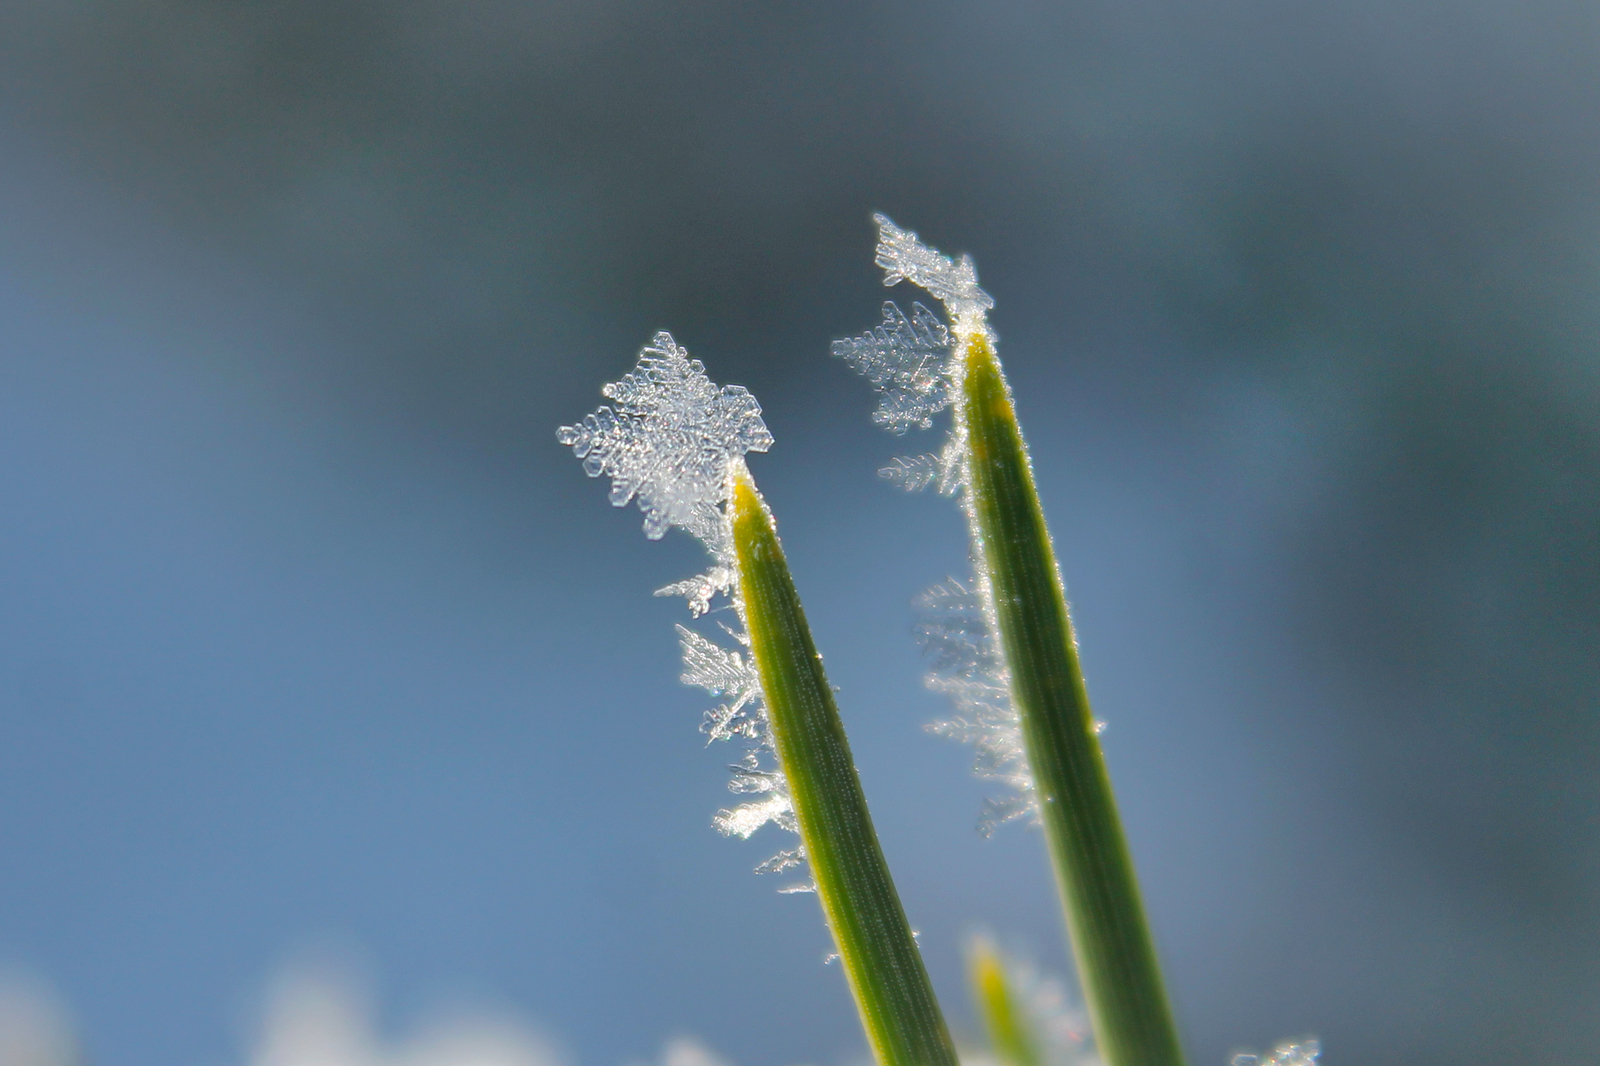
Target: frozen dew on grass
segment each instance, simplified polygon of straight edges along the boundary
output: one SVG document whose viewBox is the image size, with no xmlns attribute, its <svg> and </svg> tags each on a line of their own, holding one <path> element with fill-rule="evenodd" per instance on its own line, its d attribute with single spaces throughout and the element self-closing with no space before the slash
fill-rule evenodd
<svg viewBox="0 0 1600 1066">
<path fill-rule="evenodd" d="M 956 260 L 923 243 L 916 233 L 899 227 L 885 215 L 877 214 L 878 240 L 874 261 L 884 270 L 886 287 L 910 280 L 942 303 L 949 325 L 918 302 L 909 318 L 892 302 L 885 304 L 882 324 L 861 336 L 834 341 L 831 352 L 865 377 L 881 395 L 874 421 L 897 434 L 932 426 L 934 417 L 950 406 L 960 387 L 965 345 L 977 336 L 994 339 L 985 315 L 995 301 L 979 287 L 975 265 L 968 255 Z M 976 774 L 1009 786 L 1005 795 L 985 800 L 977 826 L 986 836 L 1006 821 L 1038 818 L 1035 791 L 1003 660 L 996 645 L 992 593 L 976 550 L 971 579 L 937 585 L 918 599 L 918 637 L 932 662 L 927 685 L 952 699 L 954 716 L 931 724 L 930 731 L 974 746 Z M 966 484 L 967 433 L 959 418 L 954 418 L 938 452 L 898 458 L 880 470 L 881 477 L 909 492 L 932 488 L 945 495 L 960 496 Z"/>
<path fill-rule="evenodd" d="M 712 557 L 708 571 L 658 590 L 657 596 L 684 596 L 693 617 L 706 615 L 725 597 L 739 624 L 721 627 L 737 646 L 729 648 L 683 625 L 677 627 L 683 665 L 681 680 L 724 701 L 706 713 L 700 729 L 712 740 L 740 740 L 748 746 L 732 769 L 731 792 L 761 797 L 715 814 L 712 825 L 725 835 L 746 838 L 768 823 L 798 832 L 788 786 L 777 764 L 760 682 L 743 627 L 742 606 L 735 591 L 729 508 L 731 478 L 748 452 L 766 452 L 773 442 L 755 398 L 744 387 L 712 383 L 699 363 L 664 330 L 640 351 L 636 369 L 600 390 L 610 401 L 575 425 L 559 427 L 557 440 L 571 448 L 589 476 L 612 478 L 611 504 L 621 507 L 635 501 L 645 516 L 644 531 L 649 539 L 659 539 L 674 525 L 699 539 Z M 758 872 L 779 872 L 799 865 L 804 857 L 801 847 L 785 849 L 756 867 Z M 809 891 L 808 882 L 783 891 Z"/>
<path fill-rule="evenodd" d="M 986 800 L 977 827 L 986 835 L 1005 822 L 1020 819 L 1041 822 L 1037 786 L 1029 765 L 1006 662 L 996 639 L 999 631 L 993 586 L 984 559 L 984 536 L 973 497 L 973 458 L 962 395 L 970 350 L 991 356 L 995 337 L 986 319 L 995 302 L 980 288 L 972 258 L 954 259 L 923 243 L 917 235 L 878 213 L 875 261 L 883 270 L 886 287 L 909 280 L 942 303 L 946 322 L 917 302 L 909 319 L 893 302 L 885 305 L 882 323 L 866 334 L 833 342 L 832 353 L 865 377 L 879 393 L 880 405 L 873 420 L 897 434 L 928 427 L 948 408 L 953 412 L 939 450 L 896 459 L 879 471 L 883 478 L 910 492 L 934 487 L 942 494 L 956 496 L 969 523 L 972 575 L 967 581 L 949 580 L 919 597 L 917 635 L 932 665 L 926 684 L 952 699 L 954 715 L 930 725 L 931 732 L 973 745 L 977 775 L 1008 785 L 1006 796 Z M 1047 1046 L 1047 1061 L 1086 1065 L 1098 1062 L 1085 1012 L 1069 1009 L 1060 987 L 1027 973 L 1012 973 L 1011 982 L 1030 1001 L 1027 1009 Z M 1282 1043 L 1267 1056 L 1235 1055 L 1230 1066 L 1314 1066 L 1320 1050 L 1317 1040 Z M 1102 733 L 1106 723 L 1093 721 L 1093 732 Z M 1154 998 L 1165 999 L 1157 984 Z M 998 386 L 1009 393 L 1002 376 Z"/>
</svg>

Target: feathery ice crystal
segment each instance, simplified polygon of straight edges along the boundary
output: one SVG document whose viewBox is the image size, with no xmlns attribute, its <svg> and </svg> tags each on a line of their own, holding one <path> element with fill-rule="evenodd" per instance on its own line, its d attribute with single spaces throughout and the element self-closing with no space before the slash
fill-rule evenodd
<svg viewBox="0 0 1600 1066">
<path fill-rule="evenodd" d="M 612 478 L 611 503 L 619 508 L 637 499 L 647 538 L 660 539 L 671 526 L 681 527 L 704 544 L 713 561 L 707 572 L 657 591 L 657 595 L 684 595 L 695 618 L 709 612 L 718 596 L 727 597 L 739 622 L 720 627 L 746 650 L 725 647 L 684 626 L 677 626 L 683 656 L 683 683 L 702 688 L 725 701 L 706 714 L 701 729 L 712 741 L 741 739 L 749 745 L 732 769 L 731 791 L 763 797 L 717 813 L 712 822 L 722 834 L 747 838 L 768 822 L 798 832 L 789 789 L 776 760 L 757 670 L 749 655 L 733 565 L 729 508 L 731 479 L 748 452 L 766 452 L 773 442 L 755 398 L 741 386 L 717 386 L 668 332 L 661 331 L 640 352 L 636 369 L 600 391 L 616 406 L 602 406 L 577 425 L 560 427 L 557 440 L 573 449 L 588 476 Z M 804 859 L 802 847 L 783 850 L 757 867 L 757 872 L 776 872 L 796 866 Z M 785 891 L 809 890 L 807 883 Z"/>
<path fill-rule="evenodd" d="M 880 406 L 873 420 L 899 435 L 914 427 L 928 428 L 959 392 L 964 365 L 960 355 L 975 336 L 995 339 L 985 317 L 994 300 L 979 287 L 974 263 L 967 255 L 957 261 L 924 244 L 917 236 L 881 214 L 873 216 L 879 232 L 875 261 L 884 270 L 886 287 L 909 279 L 943 304 L 950 326 L 918 302 L 909 320 L 893 301 L 883 305 L 884 323 L 865 335 L 834 341 L 831 352 L 867 378 L 880 393 Z M 929 590 L 917 602 L 922 616 L 917 633 L 933 662 L 928 686 L 951 697 L 955 716 L 930 725 L 933 732 L 975 745 L 977 775 L 1010 785 L 1010 795 L 986 801 L 978 825 L 986 835 L 1003 822 L 1037 815 L 1034 782 L 1027 763 L 1018 716 L 1011 702 L 1006 668 L 995 639 L 996 626 L 989 578 L 974 544 L 971 581 L 950 580 Z M 939 453 L 897 458 L 879 474 L 909 492 L 934 486 L 941 494 L 961 497 L 971 528 L 975 528 L 964 492 L 969 456 L 966 427 L 957 413 Z"/>
</svg>

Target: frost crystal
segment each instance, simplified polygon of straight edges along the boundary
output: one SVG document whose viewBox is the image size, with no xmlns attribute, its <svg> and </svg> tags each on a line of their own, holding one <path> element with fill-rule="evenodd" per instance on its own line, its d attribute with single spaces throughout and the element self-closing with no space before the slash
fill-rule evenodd
<svg viewBox="0 0 1600 1066">
<path fill-rule="evenodd" d="M 1313 1038 L 1305 1038 L 1300 1040 L 1281 1043 L 1270 1053 L 1264 1057 L 1250 1052 L 1235 1054 L 1231 1060 L 1231 1066 L 1314 1066 L 1321 1050 L 1319 1041 Z"/>
<path fill-rule="evenodd" d="M 982 597 L 953 578 L 925 592 L 917 601 L 920 618 L 916 633 L 932 664 L 927 686 L 950 697 L 957 712 L 953 717 L 932 723 L 928 728 L 936 734 L 975 746 L 975 772 L 982 778 L 1000 781 L 1015 790 L 1009 797 L 985 800 L 977 828 L 987 837 L 1000 825 L 1017 818 L 1037 816 L 1034 782 L 1028 766 L 1017 713 L 1012 705 L 1004 662 L 989 626 Z"/>
<path fill-rule="evenodd" d="M 670 526 L 679 526 L 702 541 L 713 559 L 707 572 L 658 590 L 656 595 L 685 596 L 694 618 L 708 613 L 719 596 L 728 597 L 742 626 L 742 605 L 736 596 L 728 510 L 730 477 L 749 451 L 766 452 L 773 441 L 754 396 L 740 386 L 716 386 L 701 365 L 664 330 L 640 351 L 636 369 L 601 390 L 616 406 L 603 406 L 576 425 L 560 427 L 557 440 L 573 449 L 590 477 L 612 477 L 611 503 L 619 507 L 637 499 L 647 537 L 659 540 Z M 759 677 L 749 654 L 724 647 L 680 624 L 684 684 L 700 687 L 725 701 L 705 714 L 701 727 L 711 741 L 741 739 L 749 746 L 733 769 L 730 791 L 763 797 L 716 814 L 712 824 L 725 835 L 746 838 L 768 822 L 798 832 L 787 783 L 777 764 Z M 757 867 L 758 872 L 785 870 L 801 864 L 803 850 L 787 849 Z M 722 627 L 740 645 L 749 645 L 742 630 Z"/>
<path fill-rule="evenodd" d="M 754 666 L 737 651 L 724 648 L 682 625 L 677 625 L 683 660 L 681 680 L 684 684 L 702 688 L 713 695 L 727 698 L 727 702 L 706 713 L 701 729 L 713 740 L 727 740 L 736 736 L 756 738 L 761 724 L 759 714 L 761 691 L 760 681 Z"/>
<path fill-rule="evenodd" d="M 924 244 L 917 235 L 878 213 L 876 262 L 885 272 L 885 286 L 911 280 L 941 302 L 951 325 L 946 328 L 931 311 L 917 303 L 909 320 L 891 303 L 885 305 L 883 323 L 867 334 L 834 342 L 832 351 L 873 383 L 882 401 L 873 419 L 898 435 L 913 427 L 927 428 L 959 391 L 966 343 L 979 334 L 993 341 L 985 314 L 995 303 L 979 286 L 975 267 L 968 255 L 955 260 Z M 976 774 L 1011 786 L 1010 796 L 986 800 L 977 825 L 986 836 L 1004 822 L 1037 815 L 1035 792 L 1001 654 L 993 638 L 991 592 L 976 549 L 971 582 L 950 581 L 927 592 L 920 600 L 919 636 L 933 663 L 927 686 L 950 696 L 956 714 L 929 727 L 935 733 L 974 745 Z M 880 470 L 881 477 L 911 492 L 933 487 L 945 495 L 959 495 L 966 484 L 969 454 L 965 424 L 956 416 L 938 453 L 898 458 Z M 971 528 L 973 516 L 963 498 Z"/>
<path fill-rule="evenodd" d="M 933 416 L 946 408 L 950 401 L 946 371 L 951 349 L 949 333 L 940 318 L 920 303 L 913 303 L 913 316 L 908 320 L 893 301 L 883 304 L 883 323 L 863 336 L 833 341 L 832 353 L 863 375 L 882 393 L 881 406 L 872 419 L 898 435 L 913 427 L 930 429 Z"/>
<path fill-rule="evenodd" d="M 766 452 L 773 440 L 753 396 L 741 386 L 715 386 L 702 367 L 663 330 L 640 353 L 637 369 L 601 390 L 617 407 L 603 406 L 576 425 L 560 427 L 557 439 L 571 447 L 590 477 L 612 477 L 611 503 L 620 507 L 637 498 L 647 537 L 658 539 L 675 524 L 701 538 L 719 555 L 721 527 L 717 511 L 727 497 L 727 477 L 731 462 L 751 451 Z"/>
<path fill-rule="evenodd" d="M 902 229 L 882 213 L 872 216 L 880 232 L 874 262 L 885 270 L 885 286 L 893 286 L 903 280 L 908 280 L 924 289 L 944 304 L 959 332 L 969 332 L 982 327 L 985 312 L 994 306 L 993 299 L 978 286 L 975 266 L 970 256 L 965 255 L 957 262 L 921 242 L 916 233 Z"/>
<path fill-rule="evenodd" d="M 879 475 L 905 491 L 916 492 L 933 485 L 941 495 L 953 495 L 962 487 L 964 476 L 964 439 L 953 434 L 939 454 L 925 454 L 913 457 L 898 457 L 879 470 Z"/>
</svg>

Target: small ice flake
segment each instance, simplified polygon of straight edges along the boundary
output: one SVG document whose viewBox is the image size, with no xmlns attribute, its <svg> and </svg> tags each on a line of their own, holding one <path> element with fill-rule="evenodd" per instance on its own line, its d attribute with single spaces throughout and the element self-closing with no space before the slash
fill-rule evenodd
<svg viewBox="0 0 1600 1066">
<path fill-rule="evenodd" d="M 697 618 L 707 613 L 711 608 L 711 602 L 714 597 L 730 593 L 735 580 L 735 573 L 731 567 L 719 564 L 714 566 L 705 573 L 670 585 L 657 590 L 654 595 L 658 597 L 673 596 L 682 596 L 687 599 L 691 616 Z M 721 554 L 713 546 L 713 555 Z"/>
<path fill-rule="evenodd" d="M 980 805 L 980 811 L 976 826 L 981 836 L 990 837 L 999 827 L 1019 819 L 1037 819 L 1037 800 L 1031 795 L 1017 795 L 984 798 Z"/>
<path fill-rule="evenodd" d="M 680 679 L 685 684 L 705 689 L 714 696 L 726 697 L 728 701 L 706 714 L 702 729 L 712 741 L 741 736 L 753 738 L 757 735 L 758 719 L 753 716 L 761 694 L 760 681 L 754 666 L 737 651 L 724 648 L 682 625 L 677 625 L 683 661 L 683 672 Z"/>
<path fill-rule="evenodd" d="M 720 506 L 726 499 L 729 466 L 750 451 L 765 452 L 774 440 L 760 416 L 760 406 L 747 390 L 738 386 L 718 386 L 710 381 L 701 365 L 664 330 L 640 351 L 636 369 L 601 390 L 616 406 L 602 406 L 578 424 L 559 428 L 558 441 L 572 448 L 590 477 L 611 476 L 610 502 L 620 507 L 637 498 L 647 537 L 658 540 L 672 524 L 699 536 L 719 556 Z"/>
<path fill-rule="evenodd" d="M 1231 1066 L 1314 1066 L 1320 1053 L 1320 1042 L 1314 1038 L 1303 1038 L 1297 1041 L 1286 1041 L 1276 1046 L 1273 1051 L 1264 1057 L 1251 1052 L 1243 1052 L 1234 1055 L 1230 1061 Z"/>
<path fill-rule="evenodd" d="M 881 477 L 907 492 L 919 492 L 935 482 L 939 475 L 938 457 L 930 454 L 909 457 L 897 457 L 878 471 Z"/>
<path fill-rule="evenodd" d="M 974 262 L 964 254 L 958 262 L 924 244 L 915 232 L 900 228 L 883 213 L 872 216 L 880 232 L 874 261 L 885 271 L 884 285 L 893 286 L 903 280 L 908 280 L 923 288 L 942 302 L 959 332 L 963 333 L 982 328 L 984 313 L 995 305 L 993 299 L 979 287 Z"/>
<path fill-rule="evenodd" d="M 805 860 L 805 854 L 803 846 L 791 849 L 787 849 L 778 853 L 755 867 L 755 872 L 759 874 L 780 873 L 798 866 Z"/>
<path fill-rule="evenodd" d="M 765 799 L 718 811 L 712 820 L 715 828 L 724 835 L 747 839 L 756 831 L 770 822 L 782 823 L 786 818 L 792 820 L 792 804 L 786 793 L 774 792 Z M 777 860 L 784 859 L 784 865 L 772 867 L 773 872 L 799 863 L 798 854 L 794 854 L 794 863 L 786 862 L 791 852 L 783 852 L 757 867 L 757 872 L 769 872 L 763 868 Z"/>
<path fill-rule="evenodd" d="M 932 417 L 949 406 L 950 395 L 947 369 L 950 357 L 950 333 L 939 317 L 920 303 L 914 303 L 912 317 L 908 320 L 894 302 L 884 303 L 882 324 L 861 336 L 833 341 L 831 352 L 868 379 L 881 395 L 880 408 L 872 415 L 874 421 L 899 435 L 914 427 L 925 429 L 932 425 Z"/>
<path fill-rule="evenodd" d="M 959 449 L 947 445 L 940 453 L 897 457 L 878 471 L 880 477 L 906 492 L 918 492 L 932 486 L 942 495 L 955 495 L 964 483 L 963 456 Z"/>
</svg>

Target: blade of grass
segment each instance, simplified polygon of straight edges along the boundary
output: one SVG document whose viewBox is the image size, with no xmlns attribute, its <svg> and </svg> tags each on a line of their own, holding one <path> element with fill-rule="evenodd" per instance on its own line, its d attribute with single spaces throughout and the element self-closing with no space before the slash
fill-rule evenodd
<svg viewBox="0 0 1600 1066">
<path fill-rule="evenodd" d="M 1010 395 L 989 340 L 980 331 L 968 340 L 957 405 L 969 437 L 968 500 L 992 594 L 997 625 L 1050 853 L 1065 911 L 1073 951 L 1099 1048 L 1109 1066 L 1180 1066 L 1182 1055 L 1084 685 L 1064 591 Z"/>
<path fill-rule="evenodd" d="M 974 997 L 988 1033 L 995 1056 L 1003 1066 L 1043 1066 L 1039 1045 L 1006 971 L 1004 963 L 994 944 L 985 937 L 977 937 L 972 942 L 969 952 L 969 971 Z"/>
<path fill-rule="evenodd" d="M 751 647 L 764 691 L 770 726 L 792 799 L 807 860 L 871 1047 L 880 1066 L 958 1066 L 952 1042 L 879 844 L 841 722 L 771 518 L 747 472 L 735 470 L 731 506 L 732 530 L 739 585 Z"/>
</svg>

